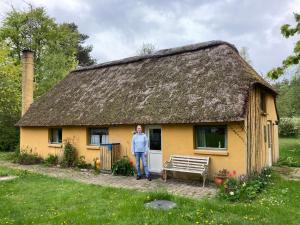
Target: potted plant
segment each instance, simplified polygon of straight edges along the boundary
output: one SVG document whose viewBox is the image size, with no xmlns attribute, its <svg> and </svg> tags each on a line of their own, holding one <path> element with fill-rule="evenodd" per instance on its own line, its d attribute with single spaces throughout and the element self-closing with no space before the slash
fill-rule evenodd
<svg viewBox="0 0 300 225">
<path fill-rule="evenodd" d="M 229 175 L 229 171 L 226 169 L 221 169 L 223 170 L 219 170 L 219 171 L 214 177 L 214 181 L 217 186 L 219 186 L 224 183 L 228 176 Z"/>
</svg>

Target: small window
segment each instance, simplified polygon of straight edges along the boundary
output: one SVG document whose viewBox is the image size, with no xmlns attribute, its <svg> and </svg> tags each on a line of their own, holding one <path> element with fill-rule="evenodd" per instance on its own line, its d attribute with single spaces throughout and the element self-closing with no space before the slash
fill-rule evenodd
<svg viewBox="0 0 300 225">
<path fill-rule="evenodd" d="M 95 145 L 108 144 L 108 128 L 89 128 L 88 135 L 88 144 L 91 145 Z"/>
<path fill-rule="evenodd" d="M 62 142 L 62 128 L 51 128 L 49 132 L 50 136 L 50 143 L 57 144 L 63 143 Z"/>
<path fill-rule="evenodd" d="M 260 108 L 263 113 L 266 113 L 266 94 L 263 92 L 261 92 L 260 99 Z"/>
<path fill-rule="evenodd" d="M 227 144 L 226 135 L 226 126 L 198 126 L 195 128 L 196 142 L 196 148 L 208 148 L 225 149 Z"/>
</svg>

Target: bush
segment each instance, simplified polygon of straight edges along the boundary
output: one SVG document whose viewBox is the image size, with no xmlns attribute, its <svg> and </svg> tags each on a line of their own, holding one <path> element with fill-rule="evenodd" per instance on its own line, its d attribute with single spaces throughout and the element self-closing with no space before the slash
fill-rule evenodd
<svg viewBox="0 0 300 225">
<path fill-rule="evenodd" d="M 281 118 L 279 125 L 279 135 L 282 137 L 294 137 L 298 135 L 298 128 L 296 122 L 291 118 Z"/>
<path fill-rule="evenodd" d="M 50 166 L 59 164 L 58 163 L 58 157 L 57 155 L 49 154 L 45 159 L 44 161 L 45 165 Z"/>
<path fill-rule="evenodd" d="M 112 174 L 115 175 L 132 176 L 134 175 L 134 170 L 133 163 L 130 161 L 129 161 L 128 157 L 123 157 L 122 159 L 115 161 L 112 167 Z"/>
<path fill-rule="evenodd" d="M 74 167 L 76 163 L 77 153 L 76 153 L 77 151 L 75 147 L 68 141 L 65 144 L 64 148 L 63 159 L 61 163 L 61 166 L 66 167 Z"/>
<path fill-rule="evenodd" d="M 0 114 L 0 151 L 14 151 L 14 149 L 18 146 L 19 140 L 19 128 L 15 127 L 14 125 L 19 119 L 19 115 L 8 115 L 1 113 Z"/>
<path fill-rule="evenodd" d="M 230 201 L 249 201 L 255 199 L 260 192 L 267 186 L 270 180 L 271 174 L 271 169 L 269 168 L 264 168 L 259 175 L 259 173 L 254 173 L 248 177 L 242 176 L 238 178 L 236 178 L 232 176 L 227 179 L 220 187 L 219 197 Z"/>
<path fill-rule="evenodd" d="M 87 163 L 86 164 L 85 158 L 84 156 L 80 156 L 76 163 L 76 166 L 81 169 L 91 169 L 92 167 L 92 165 Z"/>
<path fill-rule="evenodd" d="M 32 150 L 22 150 L 16 157 L 14 161 L 15 162 L 16 162 L 23 165 L 30 165 L 43 163 L 43 158 L 41 157 L 36 153 L 32 153 Z"/>
</svg>

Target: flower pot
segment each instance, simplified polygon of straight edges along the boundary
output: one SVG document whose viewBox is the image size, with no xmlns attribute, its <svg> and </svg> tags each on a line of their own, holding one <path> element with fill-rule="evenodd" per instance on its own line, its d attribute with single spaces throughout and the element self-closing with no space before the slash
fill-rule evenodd
<svg viewBox="0 0 300 225">
<path fill-rule="evenodd" d="M 214 183 L 218 186 L 222 185 L 225 181 L 226 179 L 226 177 L 222 176 L 214 176 Z"/>
</svg>

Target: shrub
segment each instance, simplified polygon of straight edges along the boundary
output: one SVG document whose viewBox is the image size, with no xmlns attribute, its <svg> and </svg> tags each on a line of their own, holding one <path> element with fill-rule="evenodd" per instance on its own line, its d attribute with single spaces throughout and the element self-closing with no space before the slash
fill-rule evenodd
<svg viewBox="0 0 300 225">
<path fill-rule="evenodd" d="M 238 178 L 234 177 L 235 176 L 230 176 L 220 187 L 219 197 L 230 201 L 249 201 L 255 199 L 260 192 L 268 185 L 271 175 L 271 169 L 269 168 L 264 168 L 259 175 L 259 173 L 254 173 L 248 177 L 242 176 Z"/>
<path fill-rule="evenodd" d="M 279 135 L 283 137 L 293 137 L 298 135 L 298 128 L 296 122 L 291 118 L 281 118 L 279 125 Z"/>
<path fill-rule="evenodd" d="M 36 153 L 32 153 L 32 150 L 21 150 L 20 154 L 18 154 L 14 161 L 15 162 L 20 163 L 18 164 L 29 165 L 38 164 L 43 163 L 43 158 L 41 157 Z"/>
<path fill-rule="evenodd" d="M 65 143 L 63 157 L 61 164 L 64 167 L 71 167 L 75 166 L 76 162 L 77 155 L 76 151 L 77 152 L 76 148 L 68 141 Z"/>
<path fill-rule="evenodd" d="M 49 154 L 45 159 L 44 161 L 45 165 L 49 166 L 53 165 L 57 165 L 58 163 L 58 157 L 57 155 Z"/>
<path fill-rule="evenodd" d="M 76 163 L 76 166 L 81 169 L 91 169 L 92 167 L 92 165 L 87 163 L 86 164 L 85 158 L 84 156 L 80 156 Z"/>
<path fill-rule="evenodd" d="M 123 157 L 122 159 L 115 161 L 112 167 L 112 174 L 115 175 L 133 176 L 134 174 L 134 170 L 133 163 L 130 161 L 129 161 L 128 157 Z"/>
<path fill-rule="evenodd" d="M 15 127 L 14 124 L 19 120 L 19 116 L 17 112 L 17 114 L 8 114 L 0 113 L 0 151 L 14 151 L 19 142 L 19 128 Z"/>
</svg>

